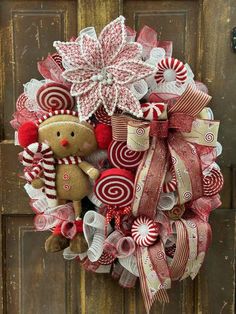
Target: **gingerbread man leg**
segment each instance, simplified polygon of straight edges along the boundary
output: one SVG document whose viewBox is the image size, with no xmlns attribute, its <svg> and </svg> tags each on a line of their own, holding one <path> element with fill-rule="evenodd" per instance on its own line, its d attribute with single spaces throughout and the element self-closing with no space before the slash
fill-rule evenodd
<svg viewBox="0 0 236 314">
<path fill-rule="evenodd" d="M 75 214 L 75 219 L 78 220 L 80 219 L 81 212 L 82 208 L 81 201 L 73 201 L 73 205 Z"/>
</svg>

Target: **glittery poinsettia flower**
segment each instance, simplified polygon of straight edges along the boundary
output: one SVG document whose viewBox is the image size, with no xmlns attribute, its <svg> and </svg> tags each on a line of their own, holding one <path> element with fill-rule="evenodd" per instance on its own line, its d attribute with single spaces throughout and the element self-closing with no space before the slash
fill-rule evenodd
<svg viewBox="0 0 236 314">
<path fill-rule="evenodd" d="M 129 85 L 153 74 L 155 70 L 152 66 L 145 63 L 141 60 L 141 46 L 136 43 L 129 43 L 126 39 L 126 30 L 124 22 L 124 17 L 121 16 L 109 24 L 103 29 L 98 39 L 85 34 L 81 36 L 74 42 L 54 42 L 54 46 L 63 59 L 70 67 L 63 73 L 63 77 L 68 81 L 72 83 L 71 90 L 71 94 L 77 98 L 78 110 L 82 121 L 88 119 L 97 109 L 101 105 L 103 105 L 108 115 L 112 115 L 117 107 L 138 117 L 142 117 L 142 111 L 139 102 L 129 89 Z"/>
</svg>

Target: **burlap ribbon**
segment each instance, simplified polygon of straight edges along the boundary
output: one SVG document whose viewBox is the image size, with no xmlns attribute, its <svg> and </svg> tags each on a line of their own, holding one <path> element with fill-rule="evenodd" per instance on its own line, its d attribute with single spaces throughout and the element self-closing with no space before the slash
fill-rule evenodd
<svg viewBox="0 0 236 314">
<path fill-rule="evenodd" d="M 168 110 L 168 120 L 162 121 L 154 121 L 150 123 L 139 121 L 136 132 L 130 133 L 128 127 L 130 123 L 134 125 L 133 118 L 117 116 L 112 119 L 113 133 L 113 139 L 127 141 L 127 143 L 136 143 L 133 147 L 129 145 L 129 149 L 136 150 L 137 143 L 142 135 L 147 137 L 141 139 L 142 144 L 148 142 L 149 144 L 137 171 L 135 183 L 135 193 L 132 208 L 133 216 L 145 215 L 155 220 L 156 211 L 167 170 L 168 163 L 172 160 L 178 184 L 177 189 L 179 205 L 203 197 L 201 161 L 194 145 L 198 144 L 212 147 L 216 145 L 219 123 L 218 121 L 212 121 L 195 118 L 211 100 L 210 96 L 188 85 L 186 90 L 174 105 Z M 199 239 L 197 235 L 202 227 L 209 235 L 209 225 L 205 222 L 191 220 L 174 222 L 177 235 L 176 251 L 170 269 L 166 261 L 164 247 L 160 241 L 148 248 L 137 248 L 137 259 L 141 285 L 145 306 L 148 313 L 155 299 L 166 303 L 168 299 L 165 289 L 169 288 L 171 280 L 184 278 L 194 273 L 192 269 L 201 263 L 206 251 L 209 236 L 205 237 L 202 252 L 199 252 Z M 145 127 L 149 132 L 139 130 Z M 134 137 L 130 140 L 129 136 Z"/>
</svg>

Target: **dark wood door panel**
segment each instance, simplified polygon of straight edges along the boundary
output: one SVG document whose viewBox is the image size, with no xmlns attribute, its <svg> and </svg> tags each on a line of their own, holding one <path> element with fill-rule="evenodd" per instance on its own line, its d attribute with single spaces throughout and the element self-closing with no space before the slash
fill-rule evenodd
<svg viewBox="0 0 236 314">
<path fill-rule="evenodd" d="M 128 0 L 124 2 L 124 14 L 127 18 L 127 24 L 139 31 L 145 24 L 153 28 L 157 31 L 159 40 L 169 40 L 173 41 L 173 56 L 189 63 L 194 71 L 196 70 L 197 56 L 197 49 L 199 30 L 199 26 L 198 22 L 200 1 L 149 1 L 142 1 Z"/>
<path fill-rule="evenodd" d="M 235 284 L 236 280 L 235 273 L 235 262 L 236 240 L 235 236 L 236 224 L 236 220 L 235 209 L 217 209 L 211 214 L 210 221 L 212 228 L 213 239 L 202 268 L 198 276 L 195 281 L 196 283 L 196 313 L 209 313 L 216 314 L 214 313 L 233 314 L 235 309 Z"/>
<path fill-rule="evenodd" d="M 69 296 L 74 295 L 76 290 L 71 291 L 67 284 L 72 281 L 72 264 L 66 264 L 61 253 L 47 254 L 44 249 L 44 242 L 48 234 L 35 231 L 32 225 L 33 216 L 10 215 L 12 216 L 4 216 L 3 221 L 3 227 L 4 231 L 3 235 L 4 255 L 4 281 L 5 293 L 4 312 L 10 314 L 18 313 L 27 314 L 38 313 L 36 314 L 55 313 L 68 313 L 68 309 L 72 306 L 68 300 Z"/>
<path fill-rule="evenodd" d="M 4 109 L 2 112 L 2 120 L 4 127 L 4 131 L 2 135 L 2 139 L 9 139 L 13 138 L 13 131 L 9 123 L 12 114 L 15 108 L 15 102 L 19 94 L 23 92 L 22 84 L 26 83 L 32 78 L 40 78 L 37 68 L 37 61 L 40 60 L 50 52 L 55 51 L 52 45 L 54 40 L 63 40 L 68 39 L 77 33 L 77 1 L 54 1 L 0 1 L 0 27 L 1 31 L 0 38 L 2 46 L 0 58 L 1 65 L 0 76 L 2 83 L 2 94 L 0 100 Z"/>
</svg>

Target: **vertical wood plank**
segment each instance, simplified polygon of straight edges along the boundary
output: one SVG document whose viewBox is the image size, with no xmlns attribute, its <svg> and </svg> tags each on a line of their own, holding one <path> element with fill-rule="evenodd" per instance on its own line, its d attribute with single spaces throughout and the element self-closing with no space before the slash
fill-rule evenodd
<svg viewBox="0 0 236 314">
<path fill-rule="evenodd" d="M 216 209 L 211 215 L 210 222 L 212 227 L 213 239 L 211 246 L 207 254 L 206 259 L 200 272 L 196 279 L 197 283 L 197 296 L 196 313 L 210 313 L 214 314 L 216 313 L 233 314 L 235 307 L 235 255 L 236 243 L 235 239 L 236 217 L 236 209 Z"/>
<path fill-rule="evenodd" d="M 236 145 L 236 137 L 231 135 L 236 134 L 236 108 L 235 104 L 236 94 L 235 84 L 236 78 L 236 69 L 235 54 L 231 48 L 231 32 L 233 27 L 235 27 L 236 15 L 236 2 L 233 0 L 220 0 L 216 1 L 208 0 L 204 0 L 202 5 L 201 28 L 201 47 L 200 51 L 201 57 L 199 61 L 201 79 L 205 82 L 209 89 L 209 92 L 213 97 L 211 104 L 214 110 L 215 118 L 221 120 L 219 139 L 223 146 L 223 153 L 220 159 L 222 165 L 230 165 L 235 163 Z"/>
<path fill-rule="evenodd" d="M 78 14 L 78 26 L 79 30 L 89 26 L 94 26 L 98 34 L 104 26 L 114 19 L 119 16 L 122 11 L 122 0 L 78 0 L 78 5 L 79 9 Z"/>
</svg>

